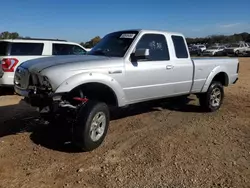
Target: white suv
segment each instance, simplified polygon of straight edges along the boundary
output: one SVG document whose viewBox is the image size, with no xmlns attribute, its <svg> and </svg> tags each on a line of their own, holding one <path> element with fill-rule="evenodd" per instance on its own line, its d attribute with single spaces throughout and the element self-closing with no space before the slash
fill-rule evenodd
<svg viewBox="0 0 250 188">
<path fill-rule="evenodd" d="M 88 50 L 83 47 L 79 44 L 63 40 L 45 39 L 4 39 L 0 41 L 0 86 L 3 87 L 10 86 L 14 86 L 14 73 L 16 68 L 23 62 L 31 59 L 40 58 L 47 56 L 58 55 L 78 55 L 80 54 L 85 55 Z"/>
</svg>

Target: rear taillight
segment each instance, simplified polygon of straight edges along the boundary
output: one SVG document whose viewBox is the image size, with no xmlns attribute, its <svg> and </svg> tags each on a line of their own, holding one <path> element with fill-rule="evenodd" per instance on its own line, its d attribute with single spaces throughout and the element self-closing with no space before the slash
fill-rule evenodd
<svg viewBox="0 0 250 188">
<path fill-rule="evenodd" d="M 17 59 L 13 58 L 6 58 L 2 59 L 2 70 L 5 72 L 14 72 L 14 69 L 17 64 L 19 61 Z"/>
</svg>

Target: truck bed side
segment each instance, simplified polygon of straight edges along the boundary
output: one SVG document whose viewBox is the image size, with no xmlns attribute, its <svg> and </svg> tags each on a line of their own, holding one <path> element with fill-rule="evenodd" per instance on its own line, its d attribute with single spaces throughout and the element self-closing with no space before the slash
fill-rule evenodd
<svg viewBox="0 0 250 188">
<path fill-rule="evenodd" d="M 239 62 L 237 58 L 193 58 L 194 66 L 195 66 L 194 71 L 194 83 L 192 89 L 192 93 L 199 92 L 206 92 L 206 91 L 214 77 L 218 74 L 220 73 L 224 73 L 226 81 L 225 86 L 229 85 L 234 83 L 238 77 L 238 62 Z"/>
</svg>

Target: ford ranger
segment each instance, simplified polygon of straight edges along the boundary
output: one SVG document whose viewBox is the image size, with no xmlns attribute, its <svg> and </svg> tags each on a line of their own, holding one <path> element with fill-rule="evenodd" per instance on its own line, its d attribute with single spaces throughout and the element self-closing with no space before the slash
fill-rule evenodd
<svg viewBox="0 0 250 188">
<path fill-rule="evenodd" d="M 65 114 L 61 117 L 69 117 L 73 120 L 72 127 L 72 142 L 85 151 L 91 151 L 101 145 L 107 133 L 110 119 L 110 107 L 126 107 L 132 104 L 153 100 L 184 95 L 196 94 L 200 102 L 200 106 L 204 109 L 211 112 L 218 110 L 222 106 L 224 95 L 224 87 L 236 83 L 238 79 L 239 63 L 238 59 L 234 58 L 203 58 L 191 59 L 185 38 L 182 34 L 162 31 L 146 30 L 126 30 L 109 33 L 94 47 L 84 56 L 79 55 L 46 57 L 27 61 L 18 66 L 14 78 L 14 87 L 17 94 L 24 96 L 25 101 L 39 110 L 42 117 L 55 117 L 56 115 Z"/>
</svg>

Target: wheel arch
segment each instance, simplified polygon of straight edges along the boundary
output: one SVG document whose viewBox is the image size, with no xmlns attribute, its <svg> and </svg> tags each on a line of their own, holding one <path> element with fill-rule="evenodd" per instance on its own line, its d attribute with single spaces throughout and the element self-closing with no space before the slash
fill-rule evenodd
<svg viewBox="0 0 250 188">
<path fill-rule="evenodd" d="M 116 100 L 115 104 L 120 107 L 126 105 L 125 95 L 123 90 L 119 83 L 113 78 L 107 75 L 99 73 L 84 73 L 86 74 L 81 74 L 75 75 L 66 80 L 56 89 L 55 93 L 68 93 L 80 88 L 86 88 L 86 86 L 89 90 L 91 85 L 96 89 L 98 89 L 95 91 L 99 91 L 98 95 L 101 96 L 102 92 L 101 88 L 105 88 L 105 95 L 107 91 L 112 96 L 114 96 L 115 102 Z M 91 90 L 94 91 L 93 87 Z"/>
<path fill-rule="evenodd" d="M 213 70 L 211 72 L 207 78 L 205 83 L 201 91 L 202 92 L 206 92 L 213 81 L 215 81 L 222 82 L 220 83 L 224 86 L 228 86 L 229 84 L 229 78 L 226 68 L 224 67 L 218 66 L 220 67 L 217 67 Z"/>
<path fill-rule="evenodd" d="M 89 99 L 97 100 L 103 102 L 104 102 L 108 105 L 115 106 L 119 106 L 119 103 L 118 98 L 114 90 L 110 87 L 105 84 L 98 82 L 87 82 L 75 87 L 69 91 L 69 95 L 79 94 L 80 97 L 84 97 L 85 96 Z M 80 95 L 82 94 L 83 96 Z"/>
</svg>

